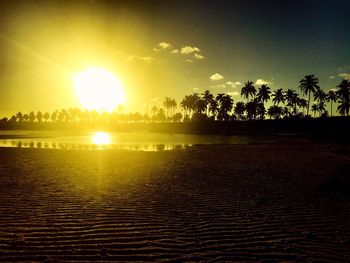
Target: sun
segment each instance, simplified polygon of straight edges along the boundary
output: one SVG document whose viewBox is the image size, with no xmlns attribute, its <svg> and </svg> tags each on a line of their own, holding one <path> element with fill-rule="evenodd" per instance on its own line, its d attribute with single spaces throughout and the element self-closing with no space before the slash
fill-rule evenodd
<svg viewBox="0 0 350 263">
<path fill-rule="evenodd" d="M 89 68 L 75 75 L 73 79 L 75 92 L 80 102 L 83 107 L 89 110 L 95 110 L 101 112 L 106 111 L 111 112 L 119 105 L 123 105 L 125 102 L 125 97 L 124 90 L 121 83 L 114 74 L 104 69 L 100 68 Z"/>
</svg>

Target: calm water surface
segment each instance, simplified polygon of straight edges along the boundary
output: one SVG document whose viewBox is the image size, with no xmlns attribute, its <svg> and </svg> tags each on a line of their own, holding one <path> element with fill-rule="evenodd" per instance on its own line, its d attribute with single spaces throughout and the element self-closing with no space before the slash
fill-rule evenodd
<svg viewBox="0 0 350 263">
<path fill-rule="evenodd" d="M 140 132 L 121 133 L 113 132 L 94 132 L 74 133 L 46 131 L 0 131 L 0 147 L 36 148 L 65 149 L 84 149 L 88 150 L 101 149 L 121 149 L 143 151 L 157 151 L 179 149 L 189 147 L 198 144 L 246 144 L 262 142 L 266 143 L 271 142 L 266 139 L 244 136 L 205 135 L 193 134 L 168 134 Z"/>
</svg>

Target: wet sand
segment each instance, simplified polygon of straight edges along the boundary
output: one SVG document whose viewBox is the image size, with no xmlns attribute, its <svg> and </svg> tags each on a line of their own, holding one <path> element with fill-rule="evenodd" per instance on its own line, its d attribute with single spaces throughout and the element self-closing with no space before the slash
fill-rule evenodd
<svg viewBox="0 0 350 263">
<path fill-rule="evenodd" d="M 0 148 L 0 261 L 44 261 L 48 262 L 69 261 L 222 261 L 304 261 L 347 262 L 350 257 L 350 153 L 348 145 L 296 143 L 281 142 L 277 144 L 233 145 L 206 145 L 166 152 L 96 151 Z"/>
</svg>

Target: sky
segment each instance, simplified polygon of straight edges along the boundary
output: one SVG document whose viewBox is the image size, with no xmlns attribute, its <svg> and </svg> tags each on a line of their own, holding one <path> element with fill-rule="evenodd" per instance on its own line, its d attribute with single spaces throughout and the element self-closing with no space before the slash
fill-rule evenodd
<svg viewBox="0 0 350 263">
<path fill-rule="evenodd" d="M 20 111 L 45 111 L 80 106 L 73 87 L 73 75 L 91 66 L 104 68 L 114 73 L 124 87 L 126 98 L 125 111 L 147 112 L 154 105 L 159 106 L 167 95 L 180 102 L 184 95 L 209 89 L 215 94 L 220 93 L 231 94 L 235 102 L 243 100 L 238 94 L 246 81 L 253 81 L 257 87 L 265 83 L 273 90 L 278 88 L 298 90 L 298 81 L 308 74 L 314 74 L 320 79 L 320 86 L 327 91 L 337 86 L 342 78 L 350 78 L 350 18 L 349 13 L 350 1 L 335 0 L 331 1 L 268 1 L 219 1 L 202 0 L 198 1 L 154 1 L 117 1 L 91 0 L 57 1 L 20 0 L 6 1 L 0 0 L 0 118 Z"/>
</svg>

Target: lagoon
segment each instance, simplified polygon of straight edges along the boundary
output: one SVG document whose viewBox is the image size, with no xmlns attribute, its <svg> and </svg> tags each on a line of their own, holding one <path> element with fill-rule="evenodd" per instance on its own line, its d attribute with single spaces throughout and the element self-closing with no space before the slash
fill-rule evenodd
<svg viewBox="0 0 350 263">
<path fill-rule="evenodd" d="M 194 145 L 209 144 L 241 144 L 264 143 L 273 142 L 269 139 L 260 137 L 224 135 L 183 134 L 152 133 L 150 132 L 124 132 L 126 133 L 114 132 L 95 131 L 87 132 L 68 132 L 46 131 L 10 130 L 4 130 L 0 132 L 0 147 L 33 148 L 64 149 L 72 150 L 77 149 L 95 150 L 118 149 L 144 151 L 158 151 L 180 149 L 190 147 Z"/>
</svg>

